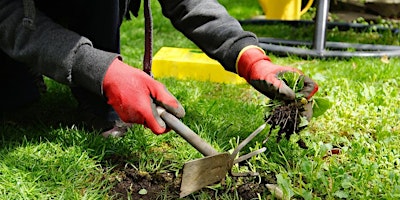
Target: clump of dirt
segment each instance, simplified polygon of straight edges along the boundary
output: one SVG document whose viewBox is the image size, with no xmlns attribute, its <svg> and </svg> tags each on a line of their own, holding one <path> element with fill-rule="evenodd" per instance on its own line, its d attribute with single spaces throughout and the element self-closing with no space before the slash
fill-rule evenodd
<svg viewBox="0 0 400 200">
<path fill-rule="evenodd" d="M 118 157 L 112 161 L 116 166 L 109 170 L 113 178 L 109 179 L 113 185 L 109 192 L 109 196 L 113 199 L 123 200 L 128 199 L 140 199 L 144 200 L 165 199 L 179 199 L 181 176 L 181 172 L 177 175 L 173 172 L 166 171 L 151 173 L 140 171 L 134 168 L 133 165 L 129 165 L 122 161 L 123 159 Z M 219 195 L 230 193 L 239 195 L 244 200 L 248 200 L 256 198 L 260 195 L 271 194 L 266 187 L 266 183 L 276 183 L 275 175 L 270 174 L 266 174 L 255 177 L 231 177 L 233 184 L 229 185 L 222 181 L 218 190 L 208 188 L 204 188 L 200 191 L 203 192 L 208 193 L 211 198 L 218 199 Z M 196 192 L 192 196 L 188 196 L 187 199 L 196 198 Z"/>
<path fill-rule="evenodd" d="M 263 194 L 266 190 L 265 184 L 260 184 L 252 182 L 248 183 L 246 183 L 237 187 L 237 191 L 239 195 L 242 199 L 248 200 L 258 198 L 258 194 Z"/>
<path fill-rule="evenodd" d="M 176 177 L 173 173 L 169 172 L 157 173 L 152 173 L 142 172 L 132 168 L 126 167 L 125 168 L 115 169 L 114 171 L 116 174 L 116 183 L 110 191 L 110 195 L 115 199 L 134 199 L 151 200 L 158 199 L 162 194 L 166 198 L 171 199 L 175 199 L 179 198 L 180 185 L 180 177 Z"/>
<path fill-rule="evenodd" d="M 272 194 L 271 193 L 266 186 L 266 184 L 276 184 L 277 182 L 276 177 L 275 179 L 275 174 L 269 173 L 270 174 L 265 174 L 263 173 L 256 177 L 255 176 L 241 177 L 231 177 L 235 184 L 229 188 L 227 188 L 225 192 L 228 191 L 233 194 L 237 193 L 240 198 L 241 199 L 245 200 L 258 199 L 261 197 L 267 197 Z"/>
<path fill-rule="evenodd" d="M 126 161 L 130 160 L 126 157 L 121 155 L 110 155 L 102 162 L 104 171 L 108 171 L 111 175 L 107 178 L 112 186 L 109 191 L 109 196 L 113 199 L 123 200 L 127 199 L 150 200 L 158 199 L 162 195 L 168 197 L 168 199 L 175 199 L 179 198 L 180 186 L 181 177 L 172 172 L 160 172 L 150 173 L 138 170 L 135 166 L 135 164 L 131 164 Z"/>
<path fill-rule="evenodd" d="M 302 114 L 305 110 L 304 105 L 308 102 L 305 100 L 306 102 L 299 101 L 295 101 L 290 103 L 283 102 L 279 104 L 275 104 L 273 108 L 269 111 L 267 113 L 264 119 L 267 124 L 271 125 L 268 136 L 264 142 L 265 143 L 268 139 L 272 132 L 274 130 L 278 129 L 277 143 L 281 140 L 284 135 L 288 141 L 293 133 L 298 133 L 306 127 L 306 125 L 300 126 L 301 123 L 304 119 Z M 307 148 L 306 144 L 301 139 L 297 142 L 301 148 Z"/>
</svg>

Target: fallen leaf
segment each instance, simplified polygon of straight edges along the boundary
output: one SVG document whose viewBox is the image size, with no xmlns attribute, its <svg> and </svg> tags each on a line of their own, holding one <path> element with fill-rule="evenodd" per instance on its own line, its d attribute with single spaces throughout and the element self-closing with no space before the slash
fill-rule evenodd
<svg viewBox="0 0 400 200">
<path fill-rule="evenodd" d="M 386 55 L 385 55 L 381 57 L 381 62 L 386 63 L 384 64 L 389 64 L 390 62 L 389 57 Z"/>
<path fill-rule="evenodd" d="M 357 68 L 357 64 L 353 62 L 352 64 L 352 68 L 355 69 Z"/>
<path fill-rule="evenodd" d="M 332 148 L 332 149 L 327 151 L 327 152 L 323 158 L 324 159 L 328 157 L 333 155 L 337 155 L 341 153 L 341 149 L 339 148 Z"/>
<path fill-rule="evenodd" d="M 283 193 L 283 192 L 277 185 L 273 184 L 266 184 L 266 186 L 271 193 L 274 194 L 277 199 L 282 200 L 284 196 Z"/>
<path fill-rule="evenodd" d="M 334 148 L 330 150 L 330 154 L 332 155 L 336 154 L 336 155 L 341 153 L 341 149 L 339 148 Z"/>
</svg>

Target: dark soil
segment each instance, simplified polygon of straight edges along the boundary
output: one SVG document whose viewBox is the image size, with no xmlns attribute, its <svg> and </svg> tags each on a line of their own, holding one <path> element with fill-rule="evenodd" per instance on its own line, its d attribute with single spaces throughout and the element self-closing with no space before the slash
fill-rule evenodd
<svg viewBox="0 0 400 200">
<path fill-rule="evenodd" d="M 142 172 L 132 168 L 126 167 L 122 168 L 117 168 L 112 171 L 116 174 L 115 186 L 110 190 L 110 195 L 115 199 L 134 199 L 153 200 L 159 198 L 163 195 L 165 198 L 174 199 L 179 198 L 180 185 L 180 177 L 176 177 L 173 173 L 169 172 L 159 173 L 152 173 Z"/>
<path fill-rule="evenodd" d="M 118 158 L 119 163 L 115 163 L 116 159 L 113 159 L 116 166 L 111 169 L 112 178 L 110 180 L 113 185 L 109 192 L 109 196 L 113 199 L 126 200 L 124 199 L 144 200 L 167 199 L 179 199 L 181 177 L 181 173 L 175 176 L 175 172 L 167 172 L 167 171 L 151 173 L 143 172 L 136 169 L 122 161 L 124 159 Z M 234 195 L 236 193 L 244 200 L 248 200 L 258 198 L 258 195 L 266 195 L 270 194 L 265 185 L 268 183 L 276 184 L 275 174 L 266 174 L 258 177 L 231 177 L 234 184 L 230 185 L 225 184 L 225 181 L 221 181 L 221 186 L 218 190 L 214 190 L 207 188 L 203 188 L 201 192 L 209 193 L 209 196 L 214 199 L 223 194 L 230 194 Z M 196 192 L 184 198 L 187 199 L 198 199 L 197 192 Z"/>
</svg>

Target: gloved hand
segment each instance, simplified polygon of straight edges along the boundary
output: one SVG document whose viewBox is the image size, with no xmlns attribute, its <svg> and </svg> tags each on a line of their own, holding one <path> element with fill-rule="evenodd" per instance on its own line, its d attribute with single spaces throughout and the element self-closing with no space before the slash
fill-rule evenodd
<svg viewBox="0 0 400 200">
<path fill-rule="evenodd" d="M 167 90 L 165 86 L 151 77 L 141 70 L 130 66 L 117 59 L 115 59 L 111 64 L 105 75 L 103 82 L 103 90 L 105 95 L 108 100 L 108 104 L 112 106 L 119 116 L 124 122 L 142 124 L 146 127 L 150 128 L 155 134 L 160 134 L 168 132 L 170 130 L 158 114 L 156 108 L 156 104 L 164 108 L 169 112 L 179 118 L 182 118 L 185 114 L 185 110 L 175 97 Z"/>
<path fill-rule="evenodd" d="M 243 77 L 245 80 L 257 90 L 268 97 L 272 99 L 289 100 L 295 100 L 295 92 L 290 88 L 286 85 L 284 81 L 278 79 L 278 75 L 287 72 L 303 74 L 300 70 L 290 67 L 286 67 L 273 64 L 270 59 L 266 56 L 264 51 L 260 48 L 256 46 L 248 46 L 243 49 L 240 53 L 237 60 L 236 66 L 236 70 L 239 76 Z M 318 90 L 318 85 L 312 80 L 308 77 L 304 75 L 304 88 L 299 92 L 305 96 L 309 100 Z"/>
</svg>

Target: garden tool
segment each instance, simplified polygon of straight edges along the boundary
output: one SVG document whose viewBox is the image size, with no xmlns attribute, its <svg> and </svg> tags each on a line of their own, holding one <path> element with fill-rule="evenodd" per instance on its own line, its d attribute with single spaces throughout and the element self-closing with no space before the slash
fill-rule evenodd
<svg viewBox="0 0 400 200">
<path fill-rule="evenodd" d="M 241 173 L 235 173 L 231 171 L 233 165 L 265 151 L 265 147 L 242 156 L 236 158 L 240 150 L 248 143 L 259 133 L 266 127 L 266 123 L 261 126 L 238 145 L 231 154 L 227 152 L 223 153 L 220 153 L 172 114 L 168 112 L 163 108 L 158 106 L 157 109 L 158 113 L 168 126 L 182 137 L 201 153 L 206 157 L 185 163 L 183 170 L 180 192 L 180 198 L 184 197 L 204 187 L 222 180 L 228 172 L 233 176 L 243 176 L 256 175 L 258 174 L 253 172 Z M 150 5 L 150 0 L 144 0 L 145 33 L 145 53 L 143 61 L 143 70 L 152 77 L 151 69 L 152 65 L 152 19 Z"/>
<path fill-rule="evenodd" d="M 227 152 L 220 153 L 177 118 L 168 112 L 163 108 L 157 106 L 157 110 L 161 117 L 169 127 L 177 133 L 201 153 L 206 157 L 190 161 L 184 164 L 180 192 L 180 198 L 184 197 L 204 187 L 215 183 L 224 179 L 228 172 L 233 176 L 255 176 L 259 174 L 255 172 L 244 172 L 240 173 L 232 172 L 232 168 L 234 164 L 241 162 L 251 157 L 264 152 L 267 149 L 264 147 L 242 156 L 238 157 L 239 151 L 255 137 L 259 133 L 266 127 L 266 122 L 258 128 L 237 146 L 231 154 Z"/>
</svg>

